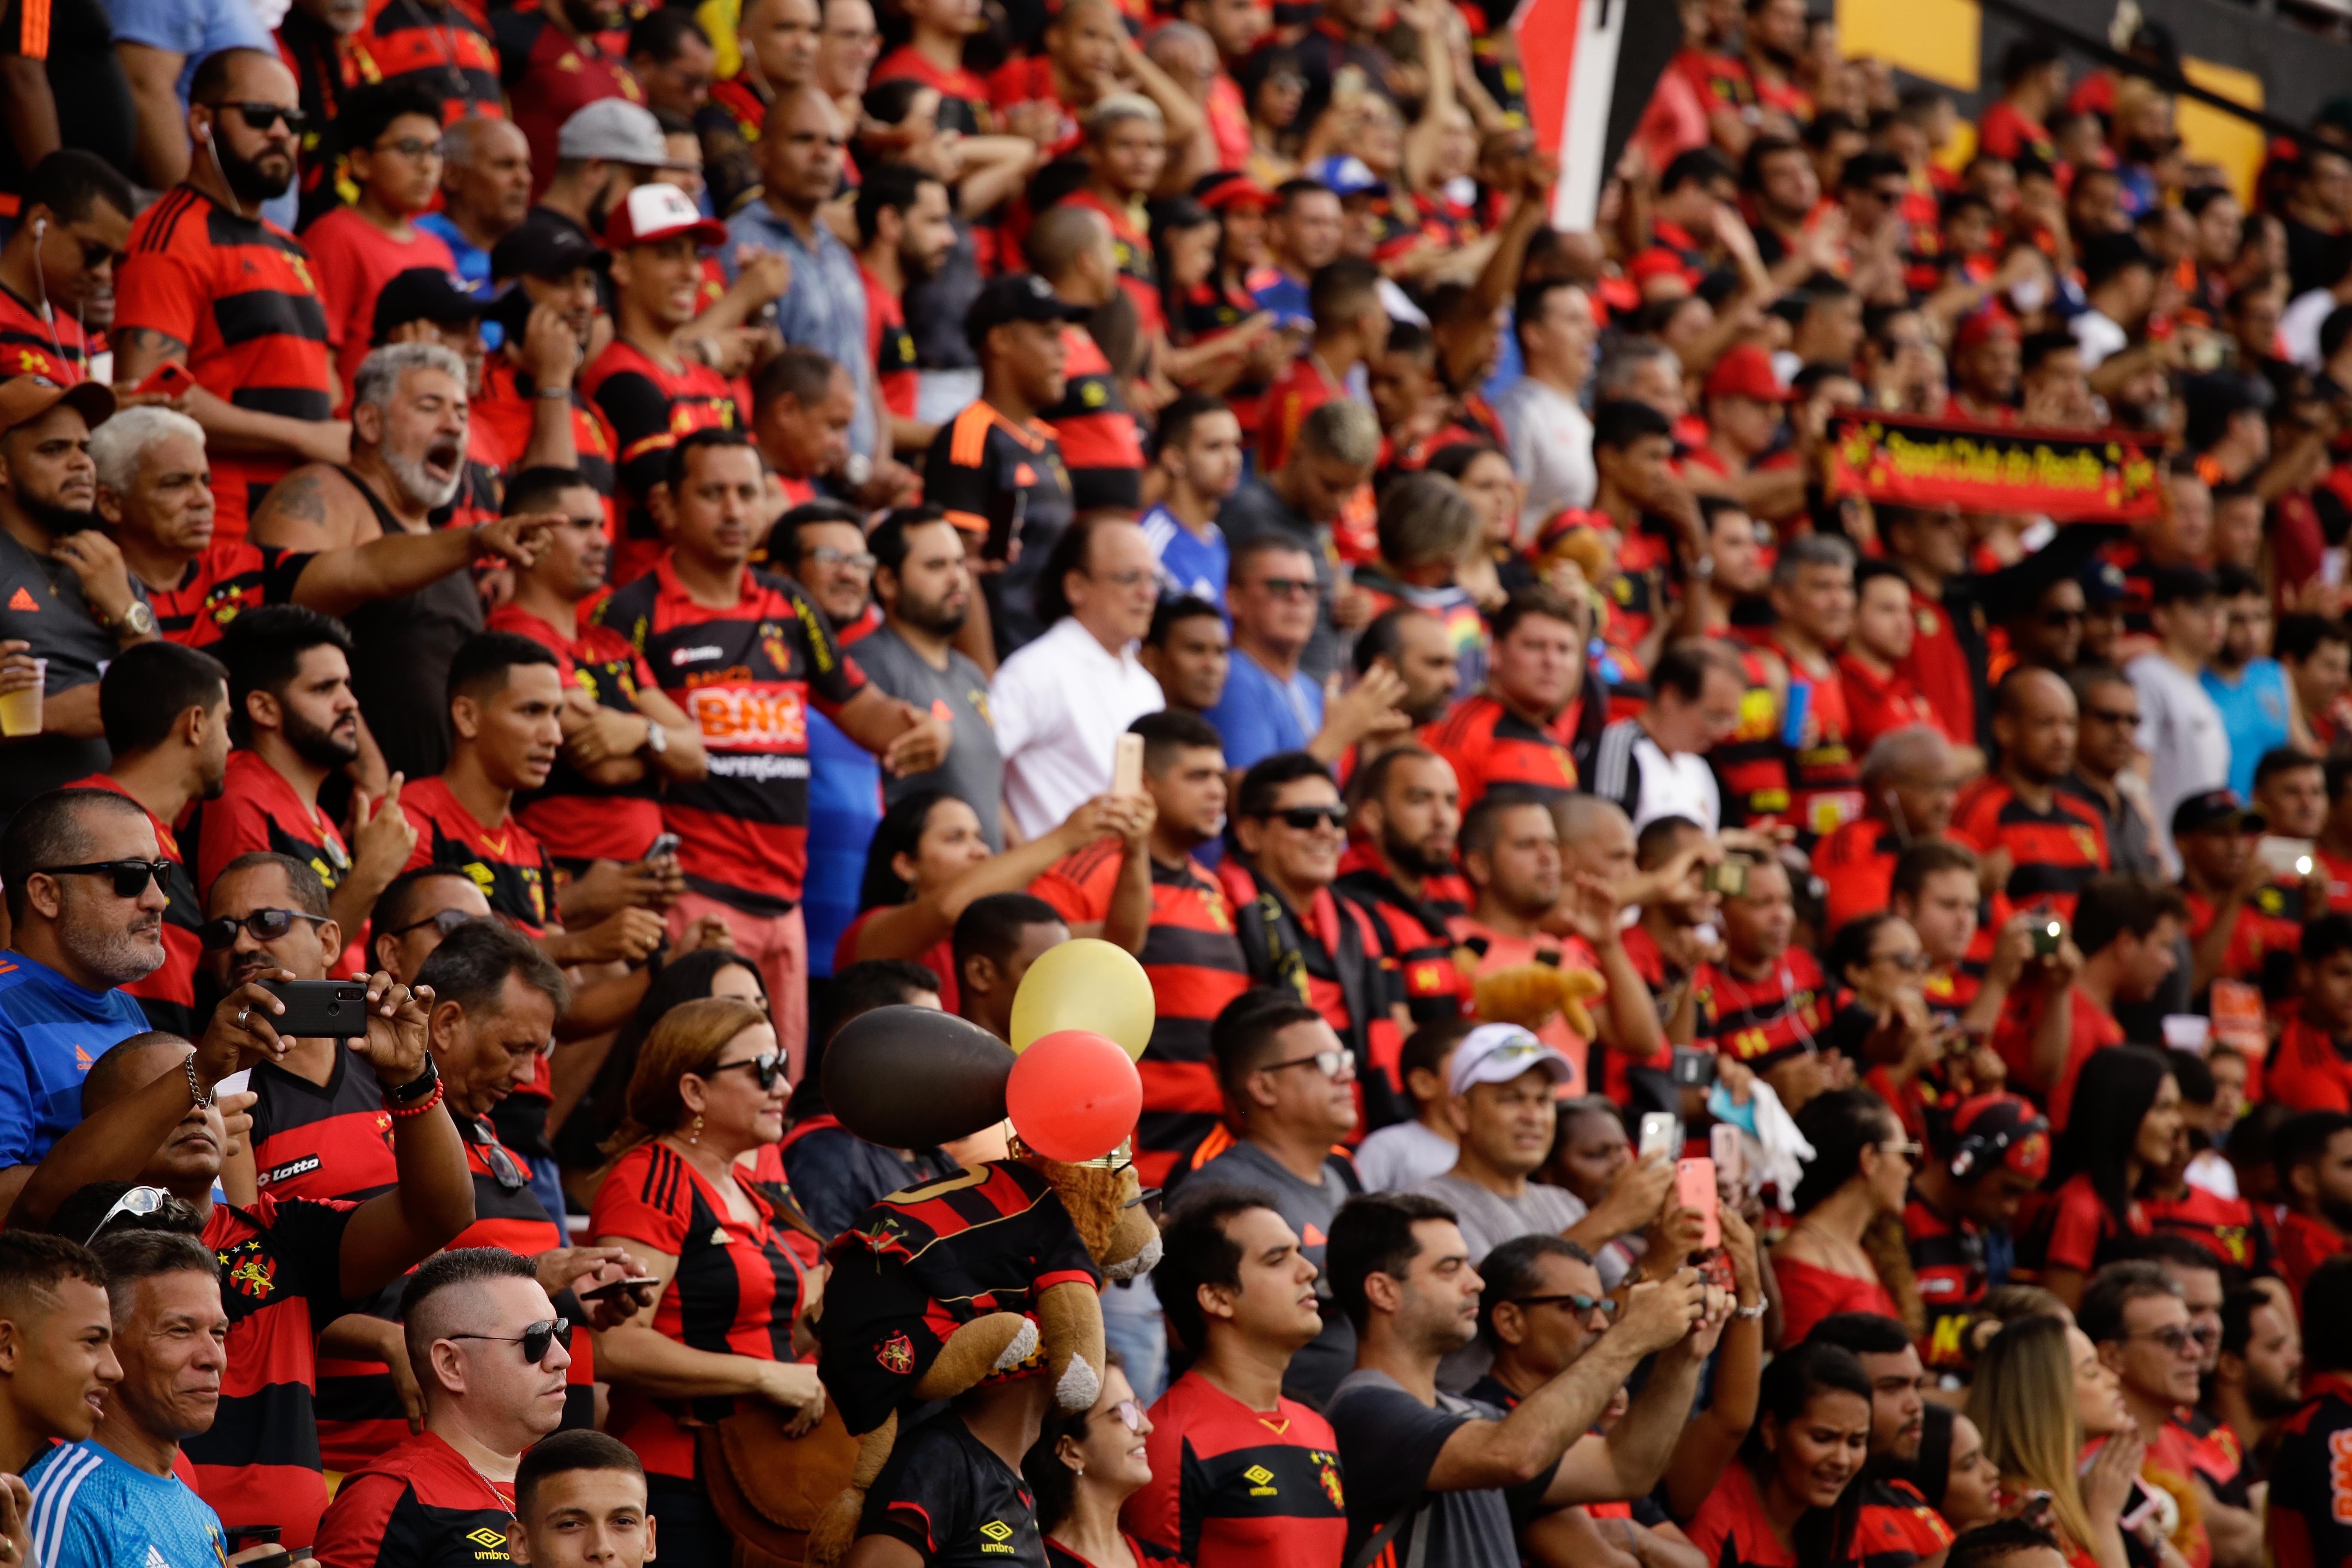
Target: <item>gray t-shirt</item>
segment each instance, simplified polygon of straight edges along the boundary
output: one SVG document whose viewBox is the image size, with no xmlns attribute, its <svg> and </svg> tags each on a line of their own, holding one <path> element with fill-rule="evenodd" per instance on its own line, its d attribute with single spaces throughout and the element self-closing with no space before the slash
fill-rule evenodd
<svg viewBox="0 0 2352 1568">
<path fill-rule="evenodd" d="M 1518 1237 L 1534 1234 L 1559 1235 L 1585 1217 L 1587 1206 L 1564 1188 L 1534 1182 L 1528 1183 L 1519 1197 L 1509 1200 L 1481 1185 L 1449 1173 L 1426 1179 L 1416 1190 L 1447 1204 L 1455 1212 L 1474 1268 L 1493 1247 Z"/>
<path fill-rule="evenodd" d="M 11 535 L 0 530 L 0 639 L 26 641 L 31 657 L 47 659 L 45 700 L 99 680 L 121 647 L 115 637 L 99 626 L 82 594 L 79 577 L 64 564 L 33 553 Z M 0 827 L 33 797 L 107 768 L 111 756 L 103 739 L 45 734 L 37 738 L 0 741 Z M 143 601 L 148 595 L 134 577 L 131 590 Z"/>
<path fill-rule="evenodd" d="M 974 808 L 992 853 L 1003 851 L 998 805 L 1003 795 L 1003 765 L 988 708 L 988 679 L 966 655 L 950 648 L 944 671 L 929 663 L 887 624 L 852 646 L 850 655 L 873 684 L 885 693 L 951 722 L 953 743 L 942 767 L 928 773 L 883 780 L 886 804 L 921 789 L 946 789 Z"/>
<path fill-rule="evenodd" d="M 1319 1270 L 1324 1270 L 1326 1244 L 1333 1217 L 1359 1185 L 1344 1158 L 1335 1154 L 1326 1160 L 1318 1184 L 1305 1183 L 1259 1147 L 1246 1142 L 1235 1143 L 1185 1179 L 1187 1192 L 1223 1186 L 1262 1193 L 1301 1240 L 1303 1253 Z M 1284 1378 L 1283 1394 L 1319 1410 L 1353 1365 L 1356 1345 L 1354 1329 L 1343 1312 L 1331 1303 L 1327 1275 L 1319 1277 L 1316 1287 L 1324 1315 L 1324 1331 L 1293 1357 Z"/>
<path fill-rule="evenodd" d="M 1324 1413 L 1337 1437 L 1349 1510 L 1348 1558 L 1381 1526 L 1412 1506 L 1414 1516 L 1391 1541 L 1391 1562 L 1436 1568 L 1519 1568 L 1515 1526 L 1538 1512 L 1557 1466 L 1519 1488 L 1432 1493 L 1425 1489 L 1430 1471 L 1449 1436 L 1467 1421 L 1501 1419 L 1504 1414 L 1491 1405 L 1440 1392 L 1433 1406 L 1423 1403 L 1385 1373 L 1359 1369 L 1344 1379 Z"/>
</svg>

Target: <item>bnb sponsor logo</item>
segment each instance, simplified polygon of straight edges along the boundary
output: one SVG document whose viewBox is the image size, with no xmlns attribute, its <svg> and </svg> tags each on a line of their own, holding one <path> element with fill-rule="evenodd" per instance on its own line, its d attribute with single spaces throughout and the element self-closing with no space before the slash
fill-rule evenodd
<svg viewBox="0 0 2352 1568">
<path fill-rule="evenodd" d="M 688 694 L 688 707 L 695 717 L 706 742 L 742 749 L 805 747 L 807 737 L 806 715 L 801 690 L 793 687 L 730 685 L 697 688 Z"/>
</svg>

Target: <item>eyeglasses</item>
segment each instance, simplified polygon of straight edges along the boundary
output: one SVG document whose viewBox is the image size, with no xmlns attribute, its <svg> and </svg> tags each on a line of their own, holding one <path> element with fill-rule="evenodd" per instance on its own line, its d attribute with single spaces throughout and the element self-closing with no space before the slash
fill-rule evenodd
<svg viewBox="0 0 2352 1568">
<path fill-rule="evenodd" d="M 376 144 L 371 151 L 382 153 L 394 153 L 412 160 L 442 156 L 442 145 L 440 142 L 411 137 Z"/>
<path fill-rule="evenodd" d="M 82 1246 L 91 1246 L 115 1218 L 126 1215 L 140 1217 L 152 1216 L 162 1208 L 170 1194 L 163 1189 L 152 1186 L 135 1186 L 121 1194 L 84 1239 Z"/>
<path fill-rule="evenodd" d="M 1321 826 L 1341 829 L 1346 822 L 1343 807 L 1334 805 L 1290 807 L 1261 814 L 1263 819 L 1278 821 L 1294 829 L 1304 832 Z"/>
<path fill-rule="evenodd" d="M 486 1117 L 476 1119 L 474 1125 L 478 1140 L 476 1146 L 490 1167 L 492 1175 L 503 1192 L 511 1193 L 519 1191 L 528 1184 L 529 1177 L 512 1155 L 499 1142 L 494 1126 Z"/>
<path fill-rule="evenodd" d="M 1916 1166 L 1924 1151 L 1920 1145 L 1906 1140 L 1877 1145 L 1882 1153 L 1901 1158 Z"/>
<path fill-rule="evenodd" d="M 454 1333 L 443 1337 L 452 1340 L 475 1340 L 520 1344 L 527 1365 L 541 1365 L 546 1361 L 551 1345 L 559 1343 L 569 1349 L 574 1330 L 567 1318 L 559 1317 L 532 1322 L 518 1336 L 499 1336 L 477 1333 Z"/>
<path fill-rule="evenodd" d="M 1132 588 L 1155 580 L 1155 574 L 1142 569 L 1130 568 L 1123 571 L 1099 574 L 1087 571 L 1084 574 L 1093 580 L 1107 583 L 1118 588 Z"/>
<path fill-rule="evenodd" d="M 1139 1434 L 1143 1428 L 1145 1415 L 1143 1407 L 1139 1401 L 1130 1398 L 1118 1402 L 1112 1408 L 1112 1412 L 1130 1434 Z"/>
<path fill-rule="evenodd" d="M 1923 952 L 1912 951 L 1902 952 L 1878 954 L 1873 958 L 1872 963 L 1888 964 L 1902 972 L 1911 973 L 1924 973 L 1928 967 L 1928 961 Z"/>
<path fill-rule="evenodd" d="M 440 935 L 446 938 L 460 927 L 479 917 L 463 910 L 449 909 L 437 911 L 434 914 L 383 934 L 398 938 L 428 925 L 435 927 Z M 596 526 L 603 526 L 600 519 Z"/>
<path fill-rule="evenodd" d="M 811 559 L 818 564 L 837 566 L 847 565 L 868 571 L 874 570 L 877 563 L 876 555 L 866 552 L 845 552 L 831 546 L 816 546 L 808 552 Z"/>
<path fill-rule="evenodd" d="M 244 918 L 223 917 L 203 923 L 196 931 L 204 952 L 220 952 L 232 948 L 240 928 L 258 942 L 271 942 L 286 935 L 298 919 L 317 925 L 326 923 L 324 918 L 278 908 L 257 909 Z"/>
<path fill-rule="evenodd" d="M 289 131 L 299 136 L 308 126 L 310 120 L 308 112 L 299 109 L 262 102 L 224 101 L 207 106 L 217 111 L 226 109 L 235 109 L 253 130 L 267 133 L 282 119 Z"/>
<path fill-rule="evenodd" d="M 2209 1327 L 2202 1335 L 2192 1328 L 2180 1325 L 2168 1325 L 2161 1329 L 2128 1333 L 2121 1336 L 2126 1340 L 2152 1340 L 2162 1345 L 2166 1352 L 2176 1356 L 2200 1352 L 2208 1339 L 2215 1332 Z"/>
<path fill-rule="evenodd" d="M 767 1091 L 773 1088 L 783 1064 L 782 1052 L 767 1051 L 751 1058 L 715 1065 L 698 1075 L 707 1079 L 723 1071 L 743 1068 L 752 1069 L 761 1090 Z"/>
<path fill-rule="evenodd" d="M 1260 580 L 1256 586 L 1262 592 L 1271 596 L 1281 598 L 1305 597 L 1313 594 L 1316 587 L 1314 581 L 1270 577 Z"/>
<path fill-rule="evenodd" d="M 1349 1081 L 1354 1078 L 1352 1057 L 1346 1049 L 1328 1049 L 1266 1065 L 1255 1070 L 1270 1073 L 1312 1064 L 1323 1075 L 1337 1081 Z"/>
<path fill-rule="evenodd" d="M 1580 1316 L 1597 1310 L 1609 1317 L 1614 1317 L 1621 1309 L 1621 1302 L 1611 1297 L 1595 1297 L 1577 1292 L 1538 1295 L 1509 1299 L 1509 1302 L 1525 1307 L 1542 1305 L 1567 1305 L 1572 1312 Z"/>
<path fill-rule="evenodd" d="M 37 868 L 37 874 L 54 876 L 82 875 L 112 877 L 115 896 L 125 899 L 138 898 L 152 880 L 159 888 L 163 887 L 173 862 L 159 858 L 152 861 L 134 859 Z"/>
</svg>

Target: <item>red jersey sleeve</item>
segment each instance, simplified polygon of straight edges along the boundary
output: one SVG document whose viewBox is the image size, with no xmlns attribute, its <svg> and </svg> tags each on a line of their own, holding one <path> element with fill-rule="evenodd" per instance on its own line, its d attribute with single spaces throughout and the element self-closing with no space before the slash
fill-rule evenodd
<svg viewBox="0 0 2352 1568">
<path fill-rule="evenodd" d="M 2092 1272 L 2106 1215 L 2097 1194 L 2086 1184 L 2069 1184 L 2057 1194 L 2044 1261 L 2046 1265 L 2072 1268 L 2085 1274 Z"/>
<path fill-rule="evenodd" d="M 205 893 L 221 868 L 242 854 L 271 848 L 268 814 L 248 797 L 231 790 L 214 801 L 205 803 L 200 811 L 195 874 L 199 895 Z"/>
<path fill-rule="evenodd" d="M 356 324 L 352 318 L 357 297 L 362 291 L 359 259 L 345 223 L 323 219 L 306 233 L 305 238 L 324 312 L 329 347 L 339 355 Z"/>
<path fill-rule="evenodd" d="M 1028 888 L 1029 892 L 1053 907 L 1072 926 L 1106 920 L 1122 858 L 1116 840 L 1086 847 L 1055 862 Z"/>
<path fill-rule="evenodd" d="M 320 1521 L 312 1552 L 320 1568 L 376 1568 L 383 1554 L 394 1515 L 408 1489 L 406 1481 L 386 1474 L 364 1473 L 345 1479 Z"/>
<path fill-rule="evenodd" d="M 674 1258 L 683 1252 L 694 1194 L 680 1163 L 654 1160 L 654 1146 L 645 1144 L 623 1156 L 599 1187 L 592 1207 L 590 1234 L 594 1237 L 619 1237 L 639 1241 Z"/>
<path fill-rule="evenodd" d="M 160 332 L 185 345 L 194 342 L 214 291 L 200 268 L 177 251 L 163 248 L 141 250 L 135 247 L 118 270 L 118 298 L 111 334 L 119 343 L 129 331 L 143 330 Z"/>
</svg>

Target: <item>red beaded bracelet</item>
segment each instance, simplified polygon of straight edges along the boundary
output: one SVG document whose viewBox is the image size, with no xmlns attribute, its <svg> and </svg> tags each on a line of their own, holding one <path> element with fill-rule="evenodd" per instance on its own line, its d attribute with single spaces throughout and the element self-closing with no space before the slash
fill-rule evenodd
<svg viewBox="0 0 2352 1568">
<path fill-rule="evenodd" d="M 445 1085 L 437 1080 L 428 1096 L 419 1103 L 405 1107 L 394 1107 L 387 1099 L 384 1107 L 386 1112 L 395 1119 L 420 1116 L 443 1102 Z"/>
</svg>

